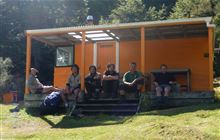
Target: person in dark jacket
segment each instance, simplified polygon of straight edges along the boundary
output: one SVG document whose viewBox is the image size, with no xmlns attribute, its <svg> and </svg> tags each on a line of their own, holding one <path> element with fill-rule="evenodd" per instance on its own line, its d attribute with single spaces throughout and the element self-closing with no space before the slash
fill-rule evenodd
<svg viewBox="0 0 220 140">
<path fill-rule="evenodd" d="M 99 95 L 101 91 L 101 75 L 100 73 L 96 71 L 96 69 L 97 71 L 96 66 L 92 65 L 89 67 L 89 71 L 90 73 L 86 76 L 85 81 L 85 91 L 86 95 L 85 93 L 87 99 L 95 97 L 93 98 L 99 98 Z"/>
<path fill-rule="evenodd" d="M 163 64 L 160 66 L 161 72 L 154 75 L 155 79 L 154 82 L 156 93 L 156 94 L 158 101 L 159 104 L 164 103 L 166 103 L 171 90 L 171 85 L 174 84 L 175 84 L 175 79 L 173 75 L 167 72 L 167 65 Z"/>
<path fill-rule="evenodd" d="M 108 64 L 107 66 L 107 70 L 104 72 L 103 77 L 103 83 L 102 81 L 103 89 L 104 93 L 107 98 L 112 97 L 112 98 L 116 98 L 118 93 L 119 81 L 119 75 L 115 70 L 115 65 L 113 64 Z"/>
</svg>

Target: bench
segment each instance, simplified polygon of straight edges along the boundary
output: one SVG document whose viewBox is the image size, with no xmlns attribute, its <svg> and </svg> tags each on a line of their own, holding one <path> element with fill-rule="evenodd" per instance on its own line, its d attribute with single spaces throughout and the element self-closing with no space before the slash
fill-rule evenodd
<svg viewBox="0 0 220 140">
<path fill-rule="evenodd" d="M 191 90 L 191 73 L 190 69 L 186 68 L 184 69 L 168 69 L 167 72 L 168 73 L 175 75 L 173 76 L 182 75 L 186 77 L 186 84 L 184 85 L 180 85 L 180 87 L 185 88 L 186 88 L 186 91 L 190 92 Z M 161 70 L 159 69 L 155 69 L 157 70 L 152 70 L 151 73 L 153 75 L 159 73 L 161 73 Z"/>
</svg>

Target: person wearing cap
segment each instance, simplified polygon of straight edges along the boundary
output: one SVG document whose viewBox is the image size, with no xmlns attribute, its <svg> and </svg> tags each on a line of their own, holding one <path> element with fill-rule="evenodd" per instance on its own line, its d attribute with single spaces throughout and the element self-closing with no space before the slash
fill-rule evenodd
<svg viewBox="0 0 220 140">
<path fill-rule="evenodd" d="M 33 68 L 31 68 L 30 73 L 30 75 L 28 81 L 28 87 L 31 93 L 35 94 L 44 93 L 49 93 L 54 91 L 58 91 L 61 90 L 52 86 L 48 86 L 44 85 L 39 81 L 37 77 L 37 73 L 39 73 L 39 71 L 37 69 Z"/>
<path fill-rule="evenodd" d="M 93 25 L 93 16 L 92 15 L 88 15 L 86 19 L 86 24 L 89 25 Z"/>
</svg>

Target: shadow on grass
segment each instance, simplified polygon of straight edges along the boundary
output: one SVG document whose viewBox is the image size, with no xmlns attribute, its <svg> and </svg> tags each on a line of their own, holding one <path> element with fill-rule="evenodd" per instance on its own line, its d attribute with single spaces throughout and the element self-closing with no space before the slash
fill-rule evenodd
<svg viewBox="0 0 220 140">
<path fill-rule="evenodd" d="M 40 108 L 26 108 L 25 110 L 27 114 L 32 116 L 35 117 L 41 117 L 40 112 Z M 58 112 L 58 113 L 55 114 L 60 115 L 65 114 L 65 110 L 62 108 L 60 108 Z"/>
<path fill-rule="evenodd" d="M 220 101 L 215 101 L 215 103 L 207 103 L 198 105 L 194 105 L 182 107 L 172 108 L 160 110 L 154 110 L 147 112 L 142 112 L 137 115 L 157 115 L 168 116 L 172 116 L 180 114 L 195 112 L 201 110 L 213 110 L 220 109 Z"/>
<path fill-rule="evenodd" d="M 40 112 L 39 108 L 26 108 L 25 110 L 27 114 L 32 116 L 35 117 L 40 117 L 39 110 Z"/>
<path fill-rule="evenodd" d="M 54 123 L 53 121 L 49 119 L 45 116 L 39 117 L 46 122 L 53 128 L 66 128 L 64 129 L 73 128 L 88 127 L 99 126 L 112 125 L 121 124 L 127 120 L 126 118 L 122 118 L 115 116 L 101 115 L 97 115 L 99 116 L 86 116 L 82 118 L 79 118 L 71 116 L 64 116 L 61 121 L 57 122 L 59 123 Z"/>
<path fill-rule="evenodd" d="M 53 128 L 71 128 L 86 127 L 99 126 L 112 125 L 121 124 L 127 119 L 123 119 L 119 117 L 115 116 L 102 115 L 99 115 L 95 116 L 86 116 L 82 118 L 78 118 L 69 116 L 62 117 L 64 118 L 58 123 L 53 126 Z"/>
<path fill-rule="evenodd" d="M 127 117 L 115 116 L 101 114 L 94 116 L 85 116 L 81 118 L 73 116 L 63 116 L 63 118 L 57 123 L 55 123 L 51 117 L 44 116 L 40 116 L 39 113 L 39 109 L 35 108 L 28 108 L 30 109 L 26 109 L 27 114 L 28 114 L 34 117 L 39 117 L 44 121 L 48 123 L 52 128 L 72 128 L 89 127 L 98 126 L 113 125 L 120 124 L 124 123 L 127 119 L 132 118 L 128 116 Z M 63 115 L 63 113 L 62 111 L 57 114 L 59 115 Z M 55 114 L 54 117 L 57 117 Z"/>
</svg>

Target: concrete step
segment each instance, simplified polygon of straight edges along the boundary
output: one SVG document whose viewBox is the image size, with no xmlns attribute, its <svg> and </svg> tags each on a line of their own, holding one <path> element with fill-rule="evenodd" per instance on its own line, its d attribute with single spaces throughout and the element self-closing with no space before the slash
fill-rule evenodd
<svg viewBox="0 0 220 140">
<path fill-rule="evenodd" d="M 77 106 L 83 107 L 86 106 L 94 107 L 101 106 L 105 107 L 106 106 L 116 107 L 121 106 L 135 106 L 139 105 L 134 103 L 128 104 L 89 104 L 79 103 Z"/>
<path fill-rule="evenodd" d="M 93 103 L 96 104 L 107 104 L 114 103 L 112 104 L 119 103 L 120 103 L 120 99 L 118 98 L 102 98 L 98 99 L 90 99 L 86 101 L 86 103 L 93 104 Z M 130 98 L 126 100 L 126 103 L 130 103 L 128 104 L 133 103 L 138 103 L 139 101 L 139 99 L 135 98 Z"/>
<path fill-rule="evenodd" d="M 93 109 L 98 110 L 104 110 L 102 109 L 107 110 L 119 110 L 130 109 L 137 110 L 138 104 L 131 103 L 133 104 L 78 104 L 76 105 L 76 109 L 78 108 L 88 110 L 95 110 Z"/>
<path fill-rule="evenodd" d="M 136 111 L 135 109 L 130 109 L 116 110 L 106 110 L 104 109 L 100 110 L 96 110 L 88 109 L 90 110 L 82 109 L 80 111 L 82 114 L 89 115 L 105 114 L 114 115 L 133 115 L 137 112 Z"/>
<path fill-rule="evenodd" d="M 126 100 L 122 103 L 121 103 L 119 98 L 109 98 L 105 99 L 101 98 L 99 99 L 90 99 L 85 102 L 76 104 L 76 108 L 75 109 L 80 111 L 82 113 L 86 115 L 104 114 L 117 115 L 131 115 L 136 113 L 137 112 L 139 100 L 135 98 L 130 99 Z"/>
</svg>

